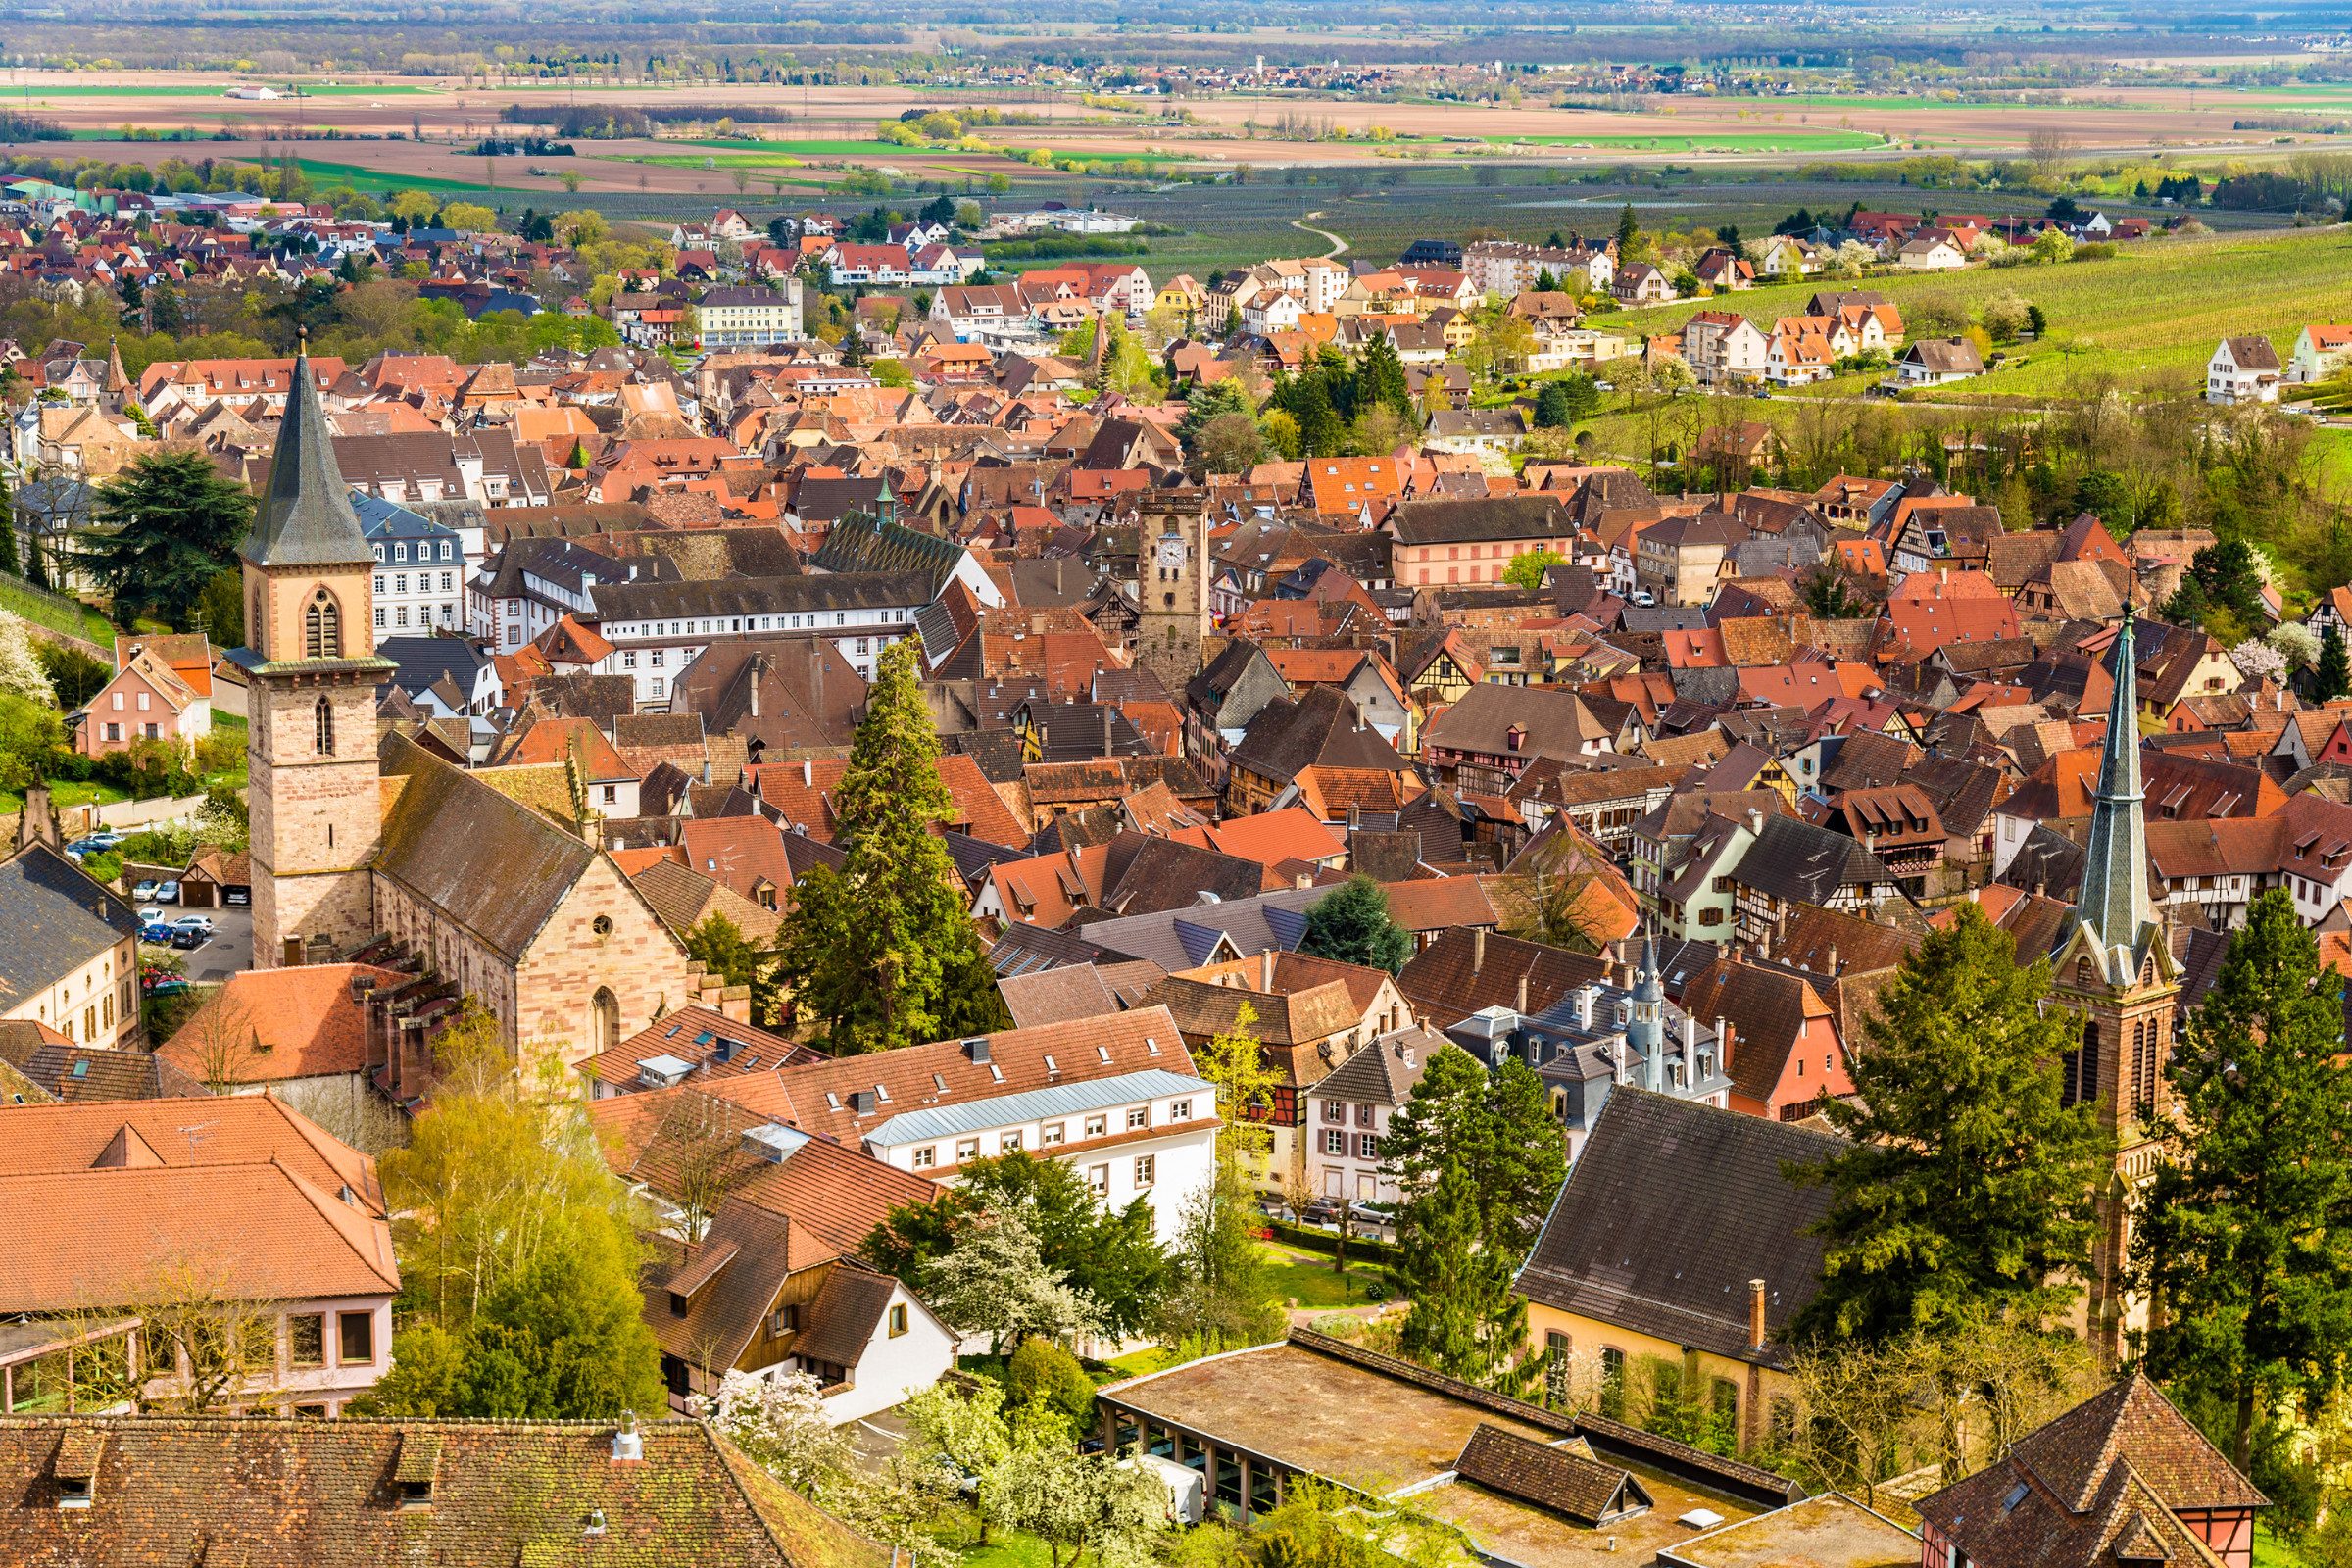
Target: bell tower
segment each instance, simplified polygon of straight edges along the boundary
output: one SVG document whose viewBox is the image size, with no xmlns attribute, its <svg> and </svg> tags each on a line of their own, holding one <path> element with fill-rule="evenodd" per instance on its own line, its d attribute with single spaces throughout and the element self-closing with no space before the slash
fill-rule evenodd
<svg viewBox="0 0 2352 1568">
<path fill-rule="evenodd" d="M 2088 1306 L 2090 1343 L 2107 1365 L 2120 1360 L 2125 1331 L 2138 1327 L 2145 1305 L 2128 1298 L 2121 1284 L 2138 1194 L 2155 1172 L 2159 1133 L 2175 1109 L 2167 1071 L 2173 1052 L 2173 1022 L 2181 983 L 2148 886 L 2137 719 L 2134 628 L 2128 608 L 2113 649 L 2114 685 L 2081 891 L 2066 937 L 2053 959 L 2056 997 L 2085 1019 L 2080 1046 L 2062 1060 L 2063 1092 L 2068 1103 L 2095 1102 L 2101 1125 L 2116 1139 L 2116 1166 L 2104 1196 L 2102 1233 L 2093 1261 Z"/>
<path fill-rule="evenodd" d="M 374 710 L 376 684 L 394 665 L 373 652 L 372 557 L 332 452 L 322 404 L 304 350 L 295 361 L 294 379 L 266 488 L 257 503 L 252 532 L 241 550 L 248 648 L 257 657 L 250 672 L 249 763 L 255 965 L 267 968 L 284 962 L 286 942 L 324 936 L 341 949 L 373 932 L 373 904 L 368 867 L 381 829 Z"/>
<path fill-rule="evenodd" d="M 1179 501 L 1145 508 L 1138 515 L 1138 634 L 1135 662 L 1157 673 L 1172 692 L 1178 692 L 1203 666 L 1202 646 L 1211 629 L 1208 587 L 1213 567 L 1208 549 L 1208 515 L 1205 506 Z"/>
</svg>

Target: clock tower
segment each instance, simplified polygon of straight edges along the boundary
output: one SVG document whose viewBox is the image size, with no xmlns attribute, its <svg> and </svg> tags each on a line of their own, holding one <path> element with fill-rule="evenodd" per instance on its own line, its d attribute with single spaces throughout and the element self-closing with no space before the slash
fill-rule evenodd
<svg viewBox="0 0 2352 1568">
<path fill-rule="evenodd" d="M 1208 549 L 1208 515 L 1205 506 L 1178 502 L 1145 509 L 1138 516 L 1138 635 L 1135 662 L 1157 673 L 1174 695 L 1202 668 L 1202 645 L 1211 629 L 1208 587 L 1212 565 Z"/>
<path fill-rule="evenodd" d="M 373 933 L 373 904 L 368 868 L 381 825 L 374 713 L 376 685 L 394 665 L 373 652 L 371 592 L 374 562 L 332 452 L 323 407 L 304 350 L 299 357 L 268 481 L 241 553 L 250 669 L 249 746 L 254 963 L 263 968 L 285 962 L 287 944 L 323 936 L 341 950 Z"/>
</svg>

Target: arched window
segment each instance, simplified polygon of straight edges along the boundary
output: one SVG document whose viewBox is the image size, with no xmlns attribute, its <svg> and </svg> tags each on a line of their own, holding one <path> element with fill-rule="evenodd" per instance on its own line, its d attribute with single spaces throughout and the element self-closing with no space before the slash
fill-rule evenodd
<svg viewBox="0 0 2352 1568">
<path fill-rule="evenodd" d="M 307 659 L 340 659 L 342 651 L 339 622 L 339 608 L 327 590 L 320 586 L 305 610 L 304 653 Z"/>
<path fill-rule="evenodd" d="M 592 998 L 592 1033 L 595 1052 L 600 1053 L 612 1049 L 619 1043 L 620 1021 L 616 998 L 610 988 L 600 987 Z"/>
<path fill-rule="evenodd" d="M 335 752 L 335 742 L 332 706 L 328 698 L 322 694 L 315 703 L 315 749 L 318 756 L 333 756 Z"/>
</svg>

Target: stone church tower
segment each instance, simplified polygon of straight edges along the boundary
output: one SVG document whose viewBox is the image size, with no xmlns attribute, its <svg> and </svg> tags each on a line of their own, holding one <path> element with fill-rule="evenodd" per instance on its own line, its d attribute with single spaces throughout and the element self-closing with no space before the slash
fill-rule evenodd
<svg viewBox="0 0 2352 1568">
<path fill-rule="evenodd" d="M 2181 983 L 2165 931 L 2149 893 L 2139 760 L 2133 625 L 2128 610 L 2115 645 L 2113 694 L 2081 891 L 2068 932 L 2053 960 L 2056 997 L 2086 1019 L 2079 1048 L 2062 1062 L 2068 1102 L 2095 1102 L 2101 1123 L 2117 1140 L 2116 1169 L 2105 1195 L 2103 1230 L 2090 1282 L 2087 1326 L 2093 1348 L 2110 1366 L 2120 1360 L 2126 1332 L 2144 1326 L 2145 1303 L 2128 1298 L 2121 1284 L 2137 1195 L 2152 1175 L 2158 1152 L 2155 1135 L 2176 1108 L 2165 1072 L 2173 1052 L 2173 1020 Z"/>
<path fill-rule="evenodd" d="M 242 554 L 247 642 L 258 662 L 251 670 L 249 740 L 254 962 L 263 968 L 284 962 L 287 943 L 322 937 L 342 948 L 374 931 L 369 871 L 381 825 L 374 713 L 376 685 L 393 664 L 373 653 L 372 558 L 331 449 L 325 415 L 305 352 L 299 355 L 270 472 Z"/>
<path fill-rule="evenodd" d="M 1147 505 L 1138 517 L 1137 602 L 1140 611 L 1135 664 L 1153 670 L 1175 695 L 1203 666 L 1203 640 L 1210 634 L 1209 580 L 1213 567 L 1208 549 L 1208 514 L 1204 503 L 1181 500 Z"/>
</svg>

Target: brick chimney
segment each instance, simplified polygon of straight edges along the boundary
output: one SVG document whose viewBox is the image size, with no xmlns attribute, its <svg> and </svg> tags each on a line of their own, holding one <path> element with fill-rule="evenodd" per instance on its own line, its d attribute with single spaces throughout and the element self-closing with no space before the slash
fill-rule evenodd
<svg viewBox="0 0 2352 1568">
<path fill-rule="evenodd" d="M 1768 1334 L 1766 1323 L 1767 1282 L 1760 1278 L 1751 1278 L 1748 1284 L 1748 1333 L 1749 1348 L 1760 1351 L 1767 1344 Z"/>
<path fill-rule="evenodd" d="M 1473 976 L 1475 977 L 1483 971 L 1483 965 L 1486 942 L 1486 930 L 1482 927 L 1472 927 L 1473 951 Z"/>
</svg>

